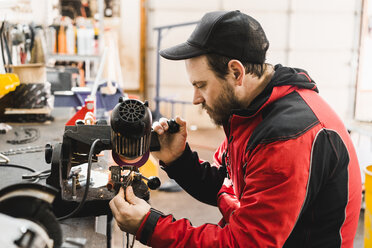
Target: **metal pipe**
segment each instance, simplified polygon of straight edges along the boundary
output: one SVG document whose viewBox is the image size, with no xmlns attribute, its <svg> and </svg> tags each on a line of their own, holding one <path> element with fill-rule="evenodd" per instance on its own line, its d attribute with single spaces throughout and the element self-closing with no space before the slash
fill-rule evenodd
<svg viewBox="0 0 372 248">
<path fill-rule="evenodd" d="M 160 118 L 160 100 L 161 102 L 160 93 L 160 55 L 159 53 L 161 45 L 162 34 L 162 30 L 165 29 L 171 29 L 177 27 L 181 27 L 190 25 L 194 25 L 200 22 L 198 20 L 197 22 L 193 21 L 195 22 L 191 22 L 176 24 L 163 26 L 155 27 L 154 30 L 158 31 L 157 47 L 156 52 L 157 50 L 156 69 L 156 95 L 154 101 L 155 99 L 155 109 L 153 118 L 156 120 Z"/>
<path fill-rule="evenodd" d="M 91 93 L 91 97 L 93 97 L 94 101 L 96 98 L 96 93 L 103 73 L 104 65 L 106 60 L 108 48 L 106 47 L 105 47 L 102 55 L 98 70 L 93 86 Z"/>
<path fill-rule="evenodd" d="M 172 29 L 170 28 L 172 28 L 185 26 L 197 24 L 199 23 L 199 21 L 195 21 L 193 22 L 189 22 L 177 24 L 167 25 L 155 27 L 154 30 Z"/>
<path fill-rule="evenodd" d="M 73 175 L 72 178 L 72 198 L 75 200 L 77 197 L 76 193 L 77 183 L 77 179 L 76 175 Z"/>
<path fill-rule="evenodd" d="M 159 100 L 160 90 L 160 53 L 159 55 L 161 41 L 161 37 L 162 29 L 158 29 L 157 31 L 158 31 L 157 49 L 157 53 L 156 68 L 156 92 L 155 101 L 156 105 L 155 106 L 155 110 L 154 119 L 159 119 L 160 117 L 160 104 Z"/>
</svg>

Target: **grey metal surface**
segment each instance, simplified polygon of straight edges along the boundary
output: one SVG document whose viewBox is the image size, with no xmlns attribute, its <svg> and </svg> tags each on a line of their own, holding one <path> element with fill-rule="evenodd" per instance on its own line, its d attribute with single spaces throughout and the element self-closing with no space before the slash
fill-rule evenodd
<svg viewBox="0 0 372 248">
<path fill-rule="evenodd" d="M 64 129 L 64 125 L 68 119 L 74 112 L 69 108 L 63 108 L 59 109 L 55 109 L 51 114 L 56 118 L 53 122 L 41 124 L 19 123 L 10 123 L 13 129 L 7 133 L 0 135 L 0 151 L 7 151 L 11 149 L 15 150 L 21 148 L 31 148 L 35 146 L 45 146 L 45 144 L 49 142 L 54 143 L 61 142 Z M 67 238 L 83 238 L 87 239 L 87 243 L 85 247 L 99 248 L 106 247 L 106 236 L 95 232 L 95 217 L 86 217 L 82 218 L 72 218 L 61 222 L 64 240 Z M 50 165 L 45 162 L 44 156 L 44 152 L 35 152 L 33 153 L 24 153 L 13 155 L 9 155 L 10 163 L 29 167 L 35 170 L 43 170 L 50 169 Z M 28 174 L 28 171 L 15 168 L 0 167 L 0 189 L 11 184 L 23 182 L 22 177 L 23 174 Z M 35 142 L 21 145 L 11 145 L 5 141 L 17 138 L 15 134 L 17 132 L 22 136 L 22 129 L 23 129 L 29 127 L 36 128 L 39 130 L 40 136 Z M 45 180 L 42 180 L 38 183 L 45 184 Z"/>
</svg>

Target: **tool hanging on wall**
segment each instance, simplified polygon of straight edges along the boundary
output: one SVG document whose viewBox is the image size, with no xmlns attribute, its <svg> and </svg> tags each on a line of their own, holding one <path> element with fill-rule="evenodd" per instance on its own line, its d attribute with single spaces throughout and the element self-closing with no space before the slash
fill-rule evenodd
<svg viewBox="0 0 372 248">
<path fill-rule="evenodd" d="M 24 62 L 24 50 L 25 50 L 23 45 L 25 41 L 25 37 L 22 31 L 22 26 L 20 25 L 18 25 L 13 27 L 10 33 L 10 37 L 12 44 L 12 59 L 15 65 L 23 64 L 22 63 L 23 60 Z"/>
<path fill-rule="evenodd" d="M 12 64 L 12 61 L 8 44 L 8 42 L 5 36 L 5 31 L 7 28 L 8 24 L 4 21 L 1 26 L 0 31 L 0 38 L 1 52 L 2 58 L 0 68 L 0 98 L 4 95 L 11 91 L 14 91 L 16 88 L 20 83 L 20 81 L 17 75 L 13 73 L 9 73 L 11 72 L 11 68 L 7 68 L 6 64 Z M 5 56 L 5 52 L 6 54 L 8 56 Z"/>
<path fill-rule="evenodd" d="M 44 122 L 51 119 L 48 115 L 52 107 L 50 99 L 50 85 L 44 77 L 45 73 L 45 67 L 41 64 L 32 64 L 22 65 L 33 61 L 32 54 L 41 60 L 45 61 L 42 56 L 43 52 L 43 42 L 39 36 L 43 33 L 37 28 L 38 40 L 35 44 L 35 27 L 32 25 L 11 25 L 4 21 L 1 26 L 0 33 L 1 50 L 3 66 L 0 67 L 5 73 L 0 75 L 0 119 L 4 121 L 27 122 L 31 121 Z M 9 42 L 11 45 L 11 49 L 9 49 Z M 12 71 L 15 73 L 10 73 Z"/>
<path fill-rule="evenodd" d="M 46 42 L 43 27 L 39 25 L 29 24 L 11 24 L 5 21 L 3 22 L 2 37 L 1 41 L 3 51 L 2 52 L 2 60 L 5 65 L 17 65 L 33 63 L 45 63 L 46 46 Z M 4 50 L 6 51 L 7 58 L 5 58 Z M 11 69 L 9 66 L 7 70 L 9 73 Z"/>
<path fill-rule="evenodd" d="M 12 64 L 12 62 L 11 58 L 8 44 L 7 40 L 5 36 L 5 30 L 6 22 L 4 21 L 1 26 L 0 33 L 1 51 L 3 64 L 4 66 L 8 64 Z M 6 49 L 7 57 L 8 61 L 7 62 L 5 56 L 4 52 L 4 49 Z M 9 69 L 5 67 L 4 68 L 5 72 L 8 72 Z"/>
</svg>

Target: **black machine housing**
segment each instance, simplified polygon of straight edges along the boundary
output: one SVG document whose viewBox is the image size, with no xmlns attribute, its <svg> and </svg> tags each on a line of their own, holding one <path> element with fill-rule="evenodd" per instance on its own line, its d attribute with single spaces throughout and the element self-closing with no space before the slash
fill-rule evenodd
<svg viewBox="0 0 372 248">
<path fill-rule="evenodd" d="M 160 149 L 157 134 L 151 130 L 152 120 L 151 114 L 147 102 L 143 103 L 140 100 L 120 98 L 118 103 L 111 113 L 110 125 L 104 120 L 99 120 L 93 125 L 86 125 L 81 121 L 77 121 L 74 126 L 65 126 L 63 141 L 54 145 L 46 144 L 45 155 L 46 162 L 51 164 L 51 174 L 47 179 L 47 184 L 61 190 L 61 194 L 54 202 L 55 215 L 60 216 L 65 215 L 77 206 L 83 195 L 84 187 L 80 189 L 76 190 L 76 197 L 73 197 L 73 190 L 71 186 L 68 182 L 72 167 L 88 162 L 88 154 L 93 143 L 96 139 L 100 140 L 94 148 L 93 157 L 93 161 L 97 161 L 97 154 L 104 150 L 111 150 L 122 158 L 130 160 Z M 86 201 L 82 210 L 78 216 L 104 215 L 109 212 L 108 202 L 114 197 L 116 192 L 108 190 L 107 188 L 90 188 Z M 148 187 L 142 180 L 133 180 L 133 188 L 136 195 L 147 200 L 149 196 Z M 136 170 L 136 175 L 138 175 L 138 168 L 142 165 L 136 167 L 130 166 L 131 170 Z"/>
</svg>

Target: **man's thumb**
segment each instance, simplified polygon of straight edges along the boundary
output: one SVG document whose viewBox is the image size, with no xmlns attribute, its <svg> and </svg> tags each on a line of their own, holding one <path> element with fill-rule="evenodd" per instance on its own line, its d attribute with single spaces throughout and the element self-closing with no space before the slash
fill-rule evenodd
<svg viewBox="0 0 372 248">
<path fill-rule="evenodd" d="M 118 194 L 119 195 L 123 198 L 125 197 L 124 191 L 125 192 L 123 188 L 124 187 L 120 187 Z"/>
<path fill-rule="evenodd" d="M 129 203 L 134 205 L 137 204 L 139 198 L 136 197 L 133 191 L 133 190 L 132 186 L 128 186 L 126 189 L 126 195 L 125 193 L 126 199 Z"/>
</svg>

